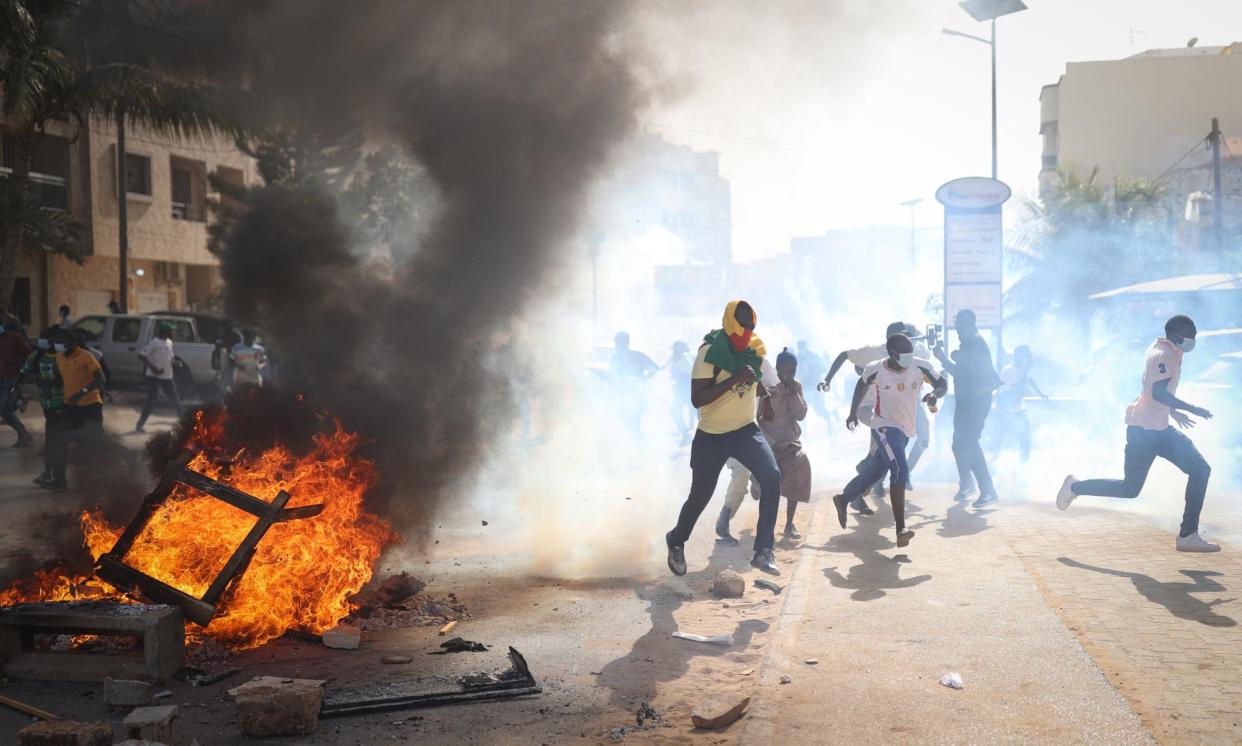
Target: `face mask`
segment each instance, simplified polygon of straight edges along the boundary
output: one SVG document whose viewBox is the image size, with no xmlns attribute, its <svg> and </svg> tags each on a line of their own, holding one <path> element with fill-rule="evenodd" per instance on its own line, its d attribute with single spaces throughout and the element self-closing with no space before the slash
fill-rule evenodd
<svg viewBox="0 0 1242 746">
<path fill-rule="evenodd" d="M 744 329 L 742 334 L 729 334 L 729 339 L 736 349 L 740 351 L 745 350 L 748 346 L 754 330 Z"/>
<path fill-rule="evenodd" d="M 898 358 L 898 363 L 901 367 L 906 368 L 910 367 L 913 363 L 914 359 L 914 352 L 909 352 L 907 353 L 899 353 Z"/>
<path fill-rule="evenodd" d="M 1194 338 L 1183 338 L 1181 342 L 1177 344 L 1183 352 L 1190 352 L 1195 349 L 1196 341 Z"/>
<path fill-rule="evenodd" d="M 59 353 L 63 353 L 65 350 L 65 345 L 62 343 L 55 343 L 54 348 L 55 352 Z"/>
<path fill-rule="evenodd" d="M 50 346 L 50 341 L 44 338 L 37 339 L 37 347 L 42 350 L 47 350 Z"/>
</svg>

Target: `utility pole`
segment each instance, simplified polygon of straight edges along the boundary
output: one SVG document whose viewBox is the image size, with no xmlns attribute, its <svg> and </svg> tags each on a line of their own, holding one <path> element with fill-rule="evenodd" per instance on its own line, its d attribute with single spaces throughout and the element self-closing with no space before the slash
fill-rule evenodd
<svg viewBox="0 0 1242 746">
<path fill-rule="evenodd" d="M 1213 225 L 1217 251 L 1222 252 L 1224 247 L 1223 218 L 1224 207 L 1220 155 L 1220 146 L 1222 134 L 1219 127 L 1218 117 L 1211 120 L 1212 128 L 1209 137 L 1211 142 L 1212 152 L 1213 187 Z"/>
<path fill-rule="evenodd" d="M 127 189 L 126 168 L 125 115 L 124 108 L 120 107 L 116 115 L 117 137 L 116 157 L 118 198 L 119 268 L 119 282 L 118 305 L 121 314 L 128 313 L 128 252 L 127 229 Z"/>
<path fill-rule="evenodd" d="M 991 178 L 994 180 L 998 179 L 998 144 L 997 121 L 997 82 L 996 65 L 997 61 L 996 48 L 996 20 L 994 16 L 991 20 L 991 39 L 990 43 L 991 59 L 991 124 L 992 146 L 992 169 Z"/>
</svg>

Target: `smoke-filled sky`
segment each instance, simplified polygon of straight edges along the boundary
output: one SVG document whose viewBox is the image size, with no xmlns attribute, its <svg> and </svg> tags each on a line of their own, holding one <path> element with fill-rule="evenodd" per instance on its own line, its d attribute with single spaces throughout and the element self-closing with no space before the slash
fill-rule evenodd
<svg viewBox="0 0 1242 746">
<path fill-rule="evenodd" d="M 938 225 L 941 212 L 931 196 L 937 186 L 952 177 L 990 172 L 990 71 L 987 45 L 940 33 L 943 27 L 987 37 L 988 24 L 974 22 L 953 0 L 776 0 L 759 4 L 736 0 L 691 1 L 677 4 L 648 2 L 642 23 L 669 67 L 687 85 L 643 120 L 646 127 L 693 148 L 720 150 L 723 170 L 733 185 L 734 255 L 743 260 L 785 251 L 790 235 L 815 235 L 829 228 L 879 224 L 906 224 L 910 213 L 897 203 L 921 196 L 916 218 L 921 225 Z M 1034 193 L 1040 164 L 1039 97 L 1041 86 L 1056 82 L 1067 62 L 1121 58 L 1151 48 L 1180 47 L 1197 35 L 1200 46 L 1224 45 L 1237 40 L 1229 30 L 1242 28 L 1242 3 L 1231 0 L 1026 0 L 1029 9 L 998 21 L 999 177 L 1012 185 L 1019 196 Z"/>
</svg>

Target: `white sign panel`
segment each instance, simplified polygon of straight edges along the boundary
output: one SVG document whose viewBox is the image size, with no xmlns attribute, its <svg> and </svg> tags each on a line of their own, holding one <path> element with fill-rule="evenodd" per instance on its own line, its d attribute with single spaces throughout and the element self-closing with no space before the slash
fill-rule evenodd
<svg viewBox="0 0 1242 746">
<path fill-rule="evenodd" d="M 946 285 L 945 290 L 945 306 L 948 328 L 954 328 L 954 319 L 957 312 L 963 308 L 970 308 L 976 313 L 978 328 L 997 328 L 1001 326 L 1002 303 L 1002 289 L 999 283 L 975 285 Z"/>
<path fill-rule="evenodd" d="M 1002 182 L 984 177 L 963 177 L 943 184 L 937 191 L 935 197 L 943 205 L 950 208 L 967 209 L 978 209 L 1001 205 L 1011 197 L 1011 189 Z"/>
<path fill-rule="evenodd" d="M 1000 283 L 1002 275 L 1002 216 L 1000 212 L 990 213 L 955 213 L 951 211 L 945 215 L 945 283 Z"/>
</svg>

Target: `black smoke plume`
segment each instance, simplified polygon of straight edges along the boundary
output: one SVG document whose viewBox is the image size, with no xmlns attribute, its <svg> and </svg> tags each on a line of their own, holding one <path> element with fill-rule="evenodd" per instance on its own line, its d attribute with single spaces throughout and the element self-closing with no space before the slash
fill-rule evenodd
<svg viewBox="0 0 1242 746">
<path fill-rule="evenodd" d="M 227 313 L 241 322 L 257 325 L 272 347 L 280 383 L 366 437 L 366 455 L 377 462 L 383 482 L 373 501 L 403 529 L 417 528 L 434 514 L 436 504 L 478 463 L 493 433 L 509 421 L 510 385 L 504 358 L 495 359 L 496 343 L 531 300 L 553 289 L 561 256 L 577 225 L 589 187 L 614 148 L 632 132 L 643 94 L 631 61 L 618 46 L 625 4 L 592 0 L 540 1 L 306 2 L 289 0 L 249 14 L 234 39 L 264 87 L 260 97 L 295 100 L 306 118 L 282 125 L 331 128 L 342 122 L 361 122 L 370 140 L 397 143 L 432 177 L 440 197 L 438 217 L 417 242 L 398 254 L 395 272 L 381 273 L 358 258 L 330 192 L 312 185 L 270 186 L 255 193 L 245 215 L 228 238 L 222 259 Z"/>
</svg>

